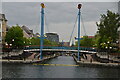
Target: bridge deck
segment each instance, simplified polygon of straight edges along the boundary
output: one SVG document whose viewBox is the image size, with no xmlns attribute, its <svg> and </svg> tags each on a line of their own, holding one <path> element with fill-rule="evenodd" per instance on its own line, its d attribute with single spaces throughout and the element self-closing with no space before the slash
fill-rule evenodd
<svg viewBox="0 0 120 80">
<path fill-rule="evenodd" d="M 74 50 L 62 49 L 44 49 L 41 51 L 47 51 L 60 52 L 78 52 L 78 50 Z M 40 49 L 28 49 L 23 51 L 29 52 L 33 52 L 40 51 Z M 88 51 L 80 50 L 80 52 L 87 53 L 96 53 L 98 52 L 92 51 Z"/>
</svg>

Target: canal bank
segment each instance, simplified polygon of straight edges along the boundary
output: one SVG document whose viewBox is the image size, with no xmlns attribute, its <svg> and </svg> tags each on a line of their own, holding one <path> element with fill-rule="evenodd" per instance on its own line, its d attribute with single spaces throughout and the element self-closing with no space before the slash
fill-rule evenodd
<svg viewBox="0 0 120 80">
<path fill-rule="evenodd" d="M 81 59 L 81 61 L 78 61 L 76 57 L 76 56 L 73 55 L 73 57 L 76 63 L 80 65 L 80 66 L 89 67 L 98 67 L 103 68 L 101 67 L 105 68 L 103 67 L 112 68 L 120 68 L 120 63 L 102 63 L 95 61 L 91 60 L 93 61 L 89 61 L 87 60 Z"/>
<path fill-rule="evenodd" d="M 38 63 L 42 63 L 48 60 L 58 57 L 59 56 L 52 56 L 44 58 L 41 60 L 32 60 L 34 59 L 30 60 L 31 59 L 27 60 L 3 60 L 5 59 L 0 60 L 0 62 L 5 63 L 18 63 L 29 64 Z"/>
</svg>

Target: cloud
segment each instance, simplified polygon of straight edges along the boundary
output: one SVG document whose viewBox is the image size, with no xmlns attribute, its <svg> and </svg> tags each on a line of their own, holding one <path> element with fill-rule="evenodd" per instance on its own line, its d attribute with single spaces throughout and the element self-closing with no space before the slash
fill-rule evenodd
<svg viewBox="0 0 120 80">
<path fill-rule="evenodd" d="M 46 5 L 45 12 L 45 25 L 49 28 L 51 32 L 57 32 L 60 36 L 60 40 L 65 39 L 65 40 L 69 40 L 70 35 L 78 13 L 77 5 L 80 3 L 74 2 L 62 2 L 58 3 L 54 2 L 55 3 L 50 2 L 46 2 L 45 5 Z M 2 6 L 3 7 L 2 10 L 4 14 L 5 12 L 6 17 L 8 20 L 8 25 L 12 26 L 13 25 L 17 24 L 21 25 L 25 25 L 29 27 L 29 28 L 34 30 L 35 34 L 36 32 L 40 32 L 40 3 L 34 2 L 4 2 Z M 100 14 L 106 14 L 106 11 L 109 10 L 114 11 L 112 12 L 117 12 L 118 10 L 118 3 L 116 2 L 82 2 L 81 16 L 82 16 L 86 31 L 87 34 L 90 35 L 94 35 L 96 33 L 97 29 L 96 24 L 95 24 L 100 18 Z M 84 30 L 82 29 L 81 28 L 82 35 L 84 34 Z M 77 28 L 74 30 L 76 30 L 74 34 L 77 35 Z"/>
</svg>

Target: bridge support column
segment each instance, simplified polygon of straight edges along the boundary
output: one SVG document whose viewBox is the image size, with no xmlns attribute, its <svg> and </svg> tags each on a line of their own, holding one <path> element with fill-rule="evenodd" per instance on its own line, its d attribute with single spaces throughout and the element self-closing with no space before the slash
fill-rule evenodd
<svg viewBox="0 0 120 80">
<path fill-rule="evenodd" d="M 40 59 L 44 58 L 42 56 L 43 43 L 44 35 L 44 9 L 45 7 L 43 3 L 41 3 L 41 8 L 42 6 L 41 11 L 41 30 L 40 43 Z"/>
<path fill-rule="evenodd" d="M 82 60 L 81 59 L 80 54 L 80 14 L 81 14 L 80 10 L 82 5 L 80 4 L 78 4 L 78 11 L 79 9 L 78 16 L 78 61 Z"/>
</svg>

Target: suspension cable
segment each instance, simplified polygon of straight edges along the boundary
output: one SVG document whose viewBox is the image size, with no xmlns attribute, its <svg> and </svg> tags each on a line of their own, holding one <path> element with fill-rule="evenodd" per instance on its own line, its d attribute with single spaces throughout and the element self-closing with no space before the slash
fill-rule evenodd
<svg viewBox="0 0 120 80">
<path fill-rule="evenodd" d="M 70 36 L 69 44 L 70 44 L 73 34 L 74 30 L 76 26 L 77 20 L 78 15 L 77 15 L 74 25 L 72 32 Z"/>
<path fill-rule="evenodd" d="M 87 36 L 86 31 L 83 19 L 82 14 L 81 16 L 81 20 L 83 28 L 85 35 L 86 37 L 86 34 Z"/>
<path fill-rule="evenodd" d="M 46 31 L 48 31 L 48 34 L 50 32 L 47 21 L 46 14 L 45 16 L 45 23 Z"/>
</svg>

